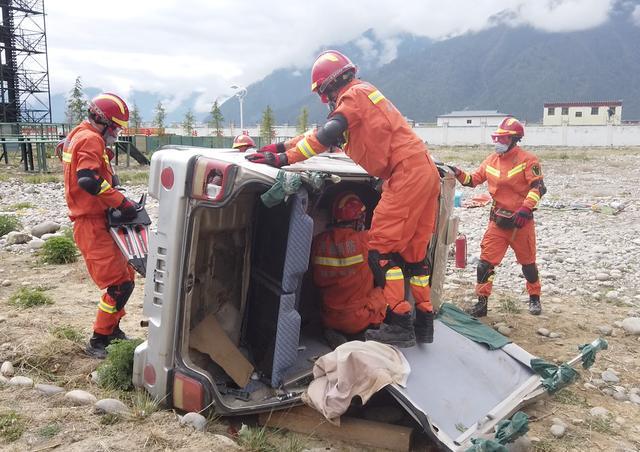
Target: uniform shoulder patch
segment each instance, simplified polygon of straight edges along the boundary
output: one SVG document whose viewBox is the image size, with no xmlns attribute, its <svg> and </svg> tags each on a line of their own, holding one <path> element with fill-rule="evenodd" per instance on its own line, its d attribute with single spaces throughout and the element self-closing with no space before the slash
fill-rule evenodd
<svg viewBox="0 0 640 452">
<path fill-rule="evenodd" d="M 533 165 L 531 169 L 533 175 L 536 176 L 541 176 L 542 172 L 539 163 L 538 165 L 537 163 Z"/>
</svg>

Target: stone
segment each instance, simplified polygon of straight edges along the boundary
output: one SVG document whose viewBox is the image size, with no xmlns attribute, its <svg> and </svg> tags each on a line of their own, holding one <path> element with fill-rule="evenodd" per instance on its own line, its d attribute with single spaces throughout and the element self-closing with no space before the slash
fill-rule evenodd
<svg viewBox="0 0 640 452">
<path fill-rule="evenodd" d="M 624 425 L 626 424 L 626 420 L 623 418 L 619 416 L 617 416 L 614 420 L 614 422 L 620 425 Z"/>
<path fill-rule="evenodd" d="M 607 383 L 617 383 L 620 381 L 618 376 L 613 372 L 611 370 L 607 370 L 603 372 L 602 372 L 601 376 L 603 381 Z"/>
<path fill-rule="evenodd" d="M 584 420 L 579 418 L 574 418 L 570 420 L 573 425 L 580 425 L 584 424 Z"/>
<path fill-rule="evenodd" d="M 14 376 L 15 373 L 13 364 L 9 361 L 4 361 L 0 367 L 0 374 L 6 377 L 10 377 Z"/>
<path fill-rule="evenodd" d="M 49 220 L 32 227 L 30 233 L 34 236 L 40 238 L 45 234 L 49 233 L 49 234 L 57 232 L 60 229 L 61 225 L 55 222 Z"/>
<path fill-rule="evenodd" d="M 606 273 L 601 272 L 596 274 L 596 280 L 601 281 L 607 281 L 610 279 L 610 275 Z"/>
<path fill-rule="evenodd" d="M 65 394 L 64 398 L 72 404 L 77 406 L 86 405 L 91 405 L 97 403 L 97 398 L 93 395 L 85 391 L 81 390 L 72 390 Z"/>
<path fill-rule="evenodd" d="M 566 426 L 565 425 L 557 424 L 555 424 L 550 427 L 550 432 L 554 437 L 558 438 L 562 438 L 565 434 L 566 430 Z"/>
<path fill-rule="evenodd" d="M 624 330 L 629 334 L 636 335 L 640 335 L 640 317 L 628 317 L 623 320 L 621 325 Z"/>
<path fill-rule="evenodd" d="M 596 327 L 596 332 L 604 336 L 611 336 L 613 329 L 611 326 L 605 325 L 601 325 Z"/>
<path fill-rule="evenodd" d="M 507 326 L 500 325 L 497 329 L 498 332 L 503 335 L 508 337 L 511 333 L 511 328 L 510 328 Z"/>
<path fill-rule="evenodd" d="M 550 333 L 550 332 L 548 329 L 544 328 L 540 328 L 537 330 L 537 334 L 542 335 L 540 336 L 548 337 Z"/>
<path fill-rule="evenodd" d="M 130 412 L 129 408 L 121 401 L 116 399 L 109 398 L 100 400 L 95 403 L 95 408 L 96 412 L 101 413 L 123 415 L 129 414 Z"/>
<path fill-rule="evenodd" d="M 10 231 L 7 235 L 6 241 L 7 245 L 11 245 L 24 244 L 31 240 L 31 236 L 27 233 L 15 231 Z"/>
<path fill-rule="evenodd" d="M 640 395 L 636 393 L 630 393 L 629 396 L 629 401 L 633 403 L 633 404 L 640 405 Z"/>
<path fill-rule="evenodd" d="M 240 451 L 244 450 L 234 441 L 230 438 L 226 436 L 218 434 L 212 434 L 212 446 L 215 446 L 214 449 L 229 451 Z M 326 452 L 327 448 L 322 448 L 322 452 Z"/>
<path fill-rule="evenodd" d="M 93 371 L 90 375 L 91 377 L 91 381 L 95 384 L 99 386 L 100 384 L 100 380 L 99 375 L 97 371 Z"/>
<path fill-rule="evenodd" d="M 548 336 L 548 337 L 553 338 L 557 338 L 561 337 L 561 334 L 556 332 L 550 332 Z"/>
<path fill-rule="evenodd" d="M 508 452 L 530 452 L 532 449 L 532 442 L 528 435 L 525 435 L 518 438 L 512 443 L 506 445 Z"/>
<path fill-rule="evenodd" d="M 205 417 L 198 413 L 194 412 L 189 412 L 180 418 L 180 425 L 187 425 L 193 427 L 197 431 L 204 431 L 206 427 L 207 421 Z"/>
<path fill-rule="evenodd" d="M 615 400 L 623 402 L 629 400 L 629 396 L 624 392 L 620 391 L 615 391 L 613 395 L 613 397 Z"/>
<path fill-rule="evenodd" d="M 609 291 L 605 296 L 605 299 L 610 300 L 615 300 L 619 298 L 620 296 L 619 292 L 615 290 L 611 290 L 613 291 Z"/>
<path fill-rule="evenodd" d="M 622 272 L 619 270 L 613 269 L 615 270 L 611 270 L 609 273 L 612 278 L 616 278 L 617 279 L 622 277 Z"/>
<path fill-rule="evenodd" d="M 27 245 L 27 248 L 32 250 L 36 250 L 40 249 L 44 245 L 45 241 L 41 239 L 36 237 L 29 241 Z"/>
<path fill-rule="evenodd" d="M 4 385 L 8 384 L 9 380 L 9 379 L 1 375 L 0 376 L 0 385 Z"/>
<path fill-rule="evenodd" d="M 589 414 L 594 417 L 608 417 L 610 414 L 609 410 L 603 407 L 597 406 L 590 409 Z"/>
<path fill-rule="evenodd" d="M 555 417 L 551 419 L 552 426 L 554 424 L 562 425 L 566 427 L 567 425 L 567 423 L 563 420 L 561 418 Z"/>
<path fill-rule="evenodd" d="M 604 387 L 606 388 L 601 389 L 602 393 L 609 396 L 613 397 L 615 390 L 614 389 L 609 387 Z"/>
<path fill-rule="evenodd" d="M 584 389 L 590 390 L 594 390 L 598 389 L 597 386 L 596 386 L 588 382 L 583 384 Z"/>
<path fill-rule="evenodd" d="M 12 282 L 9 280 L 3 280 L 1 284 L 3 286 L 1 287 L 6 287 L 11 286 Z"/>
<path fill-rule="evenodd" d="M 632 387 L 634 388 L 630 388 L 629 391 L 630 394 L 639 394 L 640 392 L 640 388 L 636 387 Z"/>
<path fill-rule="evenodd" d="M 9 380 L 8 384 L 14 386 L 28 387 L 32 387 L 33 385 L 33 380 L 30 378 L 22 376 L 14 376 Z"/>
<path fill-rule="evenodd" d="M 55 385 L 43 384 L 36 384 L 35 387 L 36 390 L 47 396 L 50 396 L 61 393 L 65 391 L 64 388 Z"/>
</svg>

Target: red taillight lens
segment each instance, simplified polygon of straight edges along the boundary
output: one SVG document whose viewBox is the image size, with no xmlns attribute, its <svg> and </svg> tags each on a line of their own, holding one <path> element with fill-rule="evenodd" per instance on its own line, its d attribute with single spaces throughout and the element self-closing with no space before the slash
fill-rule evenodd
<svg viewBox="0 0 640 452">
<path fill-rule="evenodd" d="M 187 376 L 178 371 L 174 374 L 173 391 L 173 407 L 189 412 L 200 412 L 204 407 L 204 389 L 201 383 L 196 379 Z"/>
<path fill-rule="evenodd" d="M 168 190 L 169 190 L 173 187 L 174 183 L 174 173 L 172 169 L 173 168 L 167 167 L 162 170 L 161 175 L 161 183 L 164 188 Z"/>
<path fill-rule="evenodd" d="M 201 157 L 196 161 L 193 178 L 192 193 L 192 198 L 199 199 L 217 201 L 221 200 L 228 194 L 232 187 L 234 177 L 237 170 L 237 165 Z"/>
<path fill-rule="evenodd" d="M 155 385 L 156 381 L 156 373 L 154 368 L 151 364 L 147 364 L 144 368 L 143 374 L 144 382 L 149 385 L 151 386 Z"/>
</svg>

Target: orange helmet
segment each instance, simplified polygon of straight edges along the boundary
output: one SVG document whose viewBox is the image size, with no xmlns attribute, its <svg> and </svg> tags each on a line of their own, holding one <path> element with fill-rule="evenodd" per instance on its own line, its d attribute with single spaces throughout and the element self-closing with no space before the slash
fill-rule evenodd
<svg viewBox="0 0 640 452">
<path fill-rule="evenodd" d="M 245 147 L 255 147 L 255 143 L 253 139 L 249 136 L 244 134 L 242 134 L 235 137 L 233 143 L 232 148 L 235 149 Z"/>
<path fill-rule="evenodd" d="M 319 94 L 323 103 L 328 103 L 328 98 L 325 93 L 330 86 L 344 74 L 351 72 L 355 75 L 357 70 L 356 66 L 352 63 L 348 57 L 337 51 L 333 50 L 328 50 L 321 53 L 317 58 L 313 65 L 311 75 L 312 82 L 310 90 Z"/>
<path fill-rule="evenodd" d="M 524 127 L 520 121 L 513 117 L 505 117 L 498 127 L 498 129 L 493 132 L 491 136 L 495 139 L 496 138 L 504 136 L 509 136 L 521 138 L 524 136 Z"/>
<path fill-rule="evenodd" d="M 129 118 L 129 110 L 127 105 L 123 99 L 116 95 L 111 93 L 101 93 L 92 99 L 89 104 L 89 112 L 97 123 L 105 125 L 110 127 L 121 128 L 127 127 Z"/>
<path fill-rule="evenodd" d="M 363 218 L 366 209 L 365 206 L 357 195 L 352 192 L 345 192 L 338 195 L 334 201 L 332 211 L 333 218 L 335 222 L 355 221 Z"/>
</svg>

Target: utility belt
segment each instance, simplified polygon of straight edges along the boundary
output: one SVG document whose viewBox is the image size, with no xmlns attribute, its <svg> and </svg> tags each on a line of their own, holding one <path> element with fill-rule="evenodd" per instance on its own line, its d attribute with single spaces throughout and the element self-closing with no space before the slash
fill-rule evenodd
<svg viewBox="0 0 640 452">
<path fill-rule="evenodd" d="M 514 229 L 516 226 L 514 222 L 515 212 L 510 210 L 493 206 L 490 212 L 490 221 L 494 221 L 499 228 L 506 229 Z"/>
</svg>

